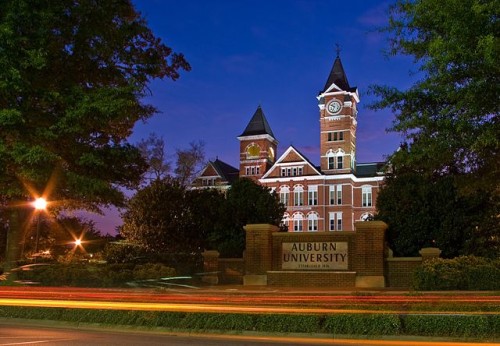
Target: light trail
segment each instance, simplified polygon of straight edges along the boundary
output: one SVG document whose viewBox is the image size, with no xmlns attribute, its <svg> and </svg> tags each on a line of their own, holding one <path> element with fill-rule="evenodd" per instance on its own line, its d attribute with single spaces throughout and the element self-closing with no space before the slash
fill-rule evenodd
<svg viewBox="0 0 500 346">
<path fill-rule="evenodd" d="M 38 299 L 22 299 L 0 298 L 0 306 L 33 307 L 64 308 L 87 309 L 120 310 L 164 311 L 177 312 L 187 312 L 232 313 L 245 314 L 252 313 L 295 314 L 384 314 L 417 315 L 495 315 L 499 312 L 459 311 L 425 311 L 393 310 L 373 310 L 351 309 L 308 308 L 287 307 L 251 306 L 207 304 L 194 304 L 138 302 L 94 301 L 68 300 Z"/>
</svg>

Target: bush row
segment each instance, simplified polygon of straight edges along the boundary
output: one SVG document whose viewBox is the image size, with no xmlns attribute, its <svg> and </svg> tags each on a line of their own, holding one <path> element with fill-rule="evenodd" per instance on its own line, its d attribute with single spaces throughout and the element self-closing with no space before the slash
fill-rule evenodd
<svg viewBox="0 0 500 346">
<path fill-rule="evenodd" d="M 424 262 L 421 267 L 415 271 L 414 276 L 413 288 L 417 290 L 500 290 L 500 259 L 493 260 L 485 258 L 470 256 L 462 256 L 451 259 L 445 259 L 437 258 Z"/>
<path fill-rule="evenodd" d="M 343 335 L 375 336 L 388 335 L 435 336 L 466 337 L 481 339 L 496 338 L 500 337 L 500 315 L 433 315 L 425 314 L 417 315 L 379 314 L 371 313 L 361 314 L 310 315 L 262 314 L 185 313 L 181 312 L 107 310 L 48 308 L 6 307 L 0 307 L 0 317 L 64 321 L 80 323 L 94 323 L 109 325 L 128 325 L 137 327 L 158 328 L 197 331 L 251 331 L 289 333 L 326 333 L 334 336 Z"/>
<path fill-rule="evenodd" d="M 44 286 L 61 286 L 84 287 L 122 287 L 134 282 L 151 279 L 157 279 L 176 276 L 175 270 L 160 264 L 112 264 L 108 265 L 90 264 L 52 264 L 36 266 L 31 270 L 24 270 L 16 271 L 17 280 L 36 282 Z"/>
</svg>

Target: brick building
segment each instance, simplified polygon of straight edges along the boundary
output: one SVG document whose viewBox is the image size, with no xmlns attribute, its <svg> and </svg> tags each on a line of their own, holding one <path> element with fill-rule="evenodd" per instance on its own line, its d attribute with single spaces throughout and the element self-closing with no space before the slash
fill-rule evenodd
<svg viewBox="0 0 500 346">
<path fill-rule="evenodd" d="M 240 165 L 239 170 L 219 160 L 211 161 L 193 183 L 194 187 L 216 187 L 222 189 L 227 188 L 236 176 L 250 178 L 270 188 L 277 193 L 287 209 L 283 219 L 289 230 L 299 232 L 334 231 L 354 231 L 354 222 L 366 219 L 374 214 L 377 195 L 384 178 L 382 170 L 384 163 L 356 163 L 356 150 L 357 106 L 360 100 L 357 88 L 350 85 L 338 54 L 324 87 L 317 97 L 319 109 L 320 135 L 320 166 L 316 166 L 293 146 L 288 147 L 280 157 L 276 157 L 278 143 L 261 107 L 258 107 L 244 131 L 238 138 L 240 145 Z"/>
</svg>

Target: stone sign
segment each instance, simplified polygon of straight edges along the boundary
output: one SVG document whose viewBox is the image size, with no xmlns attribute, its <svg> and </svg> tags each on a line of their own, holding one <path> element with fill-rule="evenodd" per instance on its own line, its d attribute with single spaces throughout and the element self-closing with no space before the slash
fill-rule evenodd
<svg viewBox="0 0 500 346">
<path fill-rule="evenodd" d="M 282 243 L 282 269 L 299 270 L 348 270 L 348 242 L 292 242 L 290 243 Z"/>
</svg>

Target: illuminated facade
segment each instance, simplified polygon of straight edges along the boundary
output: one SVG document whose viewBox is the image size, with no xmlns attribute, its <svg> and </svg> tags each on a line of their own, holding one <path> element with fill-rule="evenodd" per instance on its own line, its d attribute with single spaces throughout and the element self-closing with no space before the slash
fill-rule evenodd
<svg viewBox="0 0 500 346">
<path fill-rule="evenodd" d="M 233 174 L 238 171 L 238 176 L 252 179 L 276 192 L 287 209 L 283 219 L 289 230 L 299 232 L 348 231 L 354 230 L 354 222 L 369 218 L 374 214 L 377 195 L 384 178 L 382 170 L 384 163 L 356 163 L 356 152 L 357 106 L 360 100 L 357 88 L 350 86 L 339 56 L 337 56 L 324 88 L 317 97 L 319 109 L 320 133 L 320 166 L 316 166 L 293 146 L 288 147 L 280 157 L 275 157 L 278 143 L 260 106 L 257 109 L 243 133 L 238 138 L 240 145 L 240 165 L 239 170 L 231 166 Z M 213 179 L 213 185 L 222 188 L 229 186 L 228 179 L 216 174 L 209 167 L 215 163 L 211 162 L 194 183 L 194 187 L 202 187 L 204 180 Z"/>
</svg>

